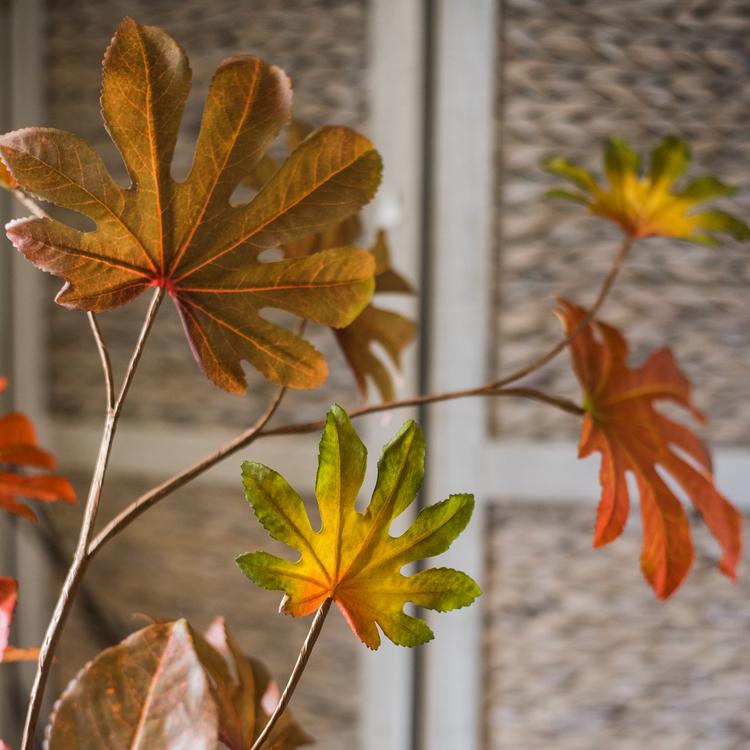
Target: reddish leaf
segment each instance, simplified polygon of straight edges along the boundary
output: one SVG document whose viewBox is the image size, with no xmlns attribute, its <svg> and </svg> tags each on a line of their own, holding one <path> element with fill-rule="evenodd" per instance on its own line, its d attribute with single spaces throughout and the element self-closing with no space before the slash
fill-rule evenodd
<svg viewBox="0 0 750 750">
<path fill-rule="evenodd" d="M 0 576 L 0 661 L 3 661 L 5 652 L 9 645 L 10 631 L 13 616 L 17 602 L 18 582 L 11 578 Z"/>
<path fill-rule="evenodd" d="M 47 750 L 102 750 L 106 748 L 141 748 L 149 750 L 210 750 L 217 747 L 218 719 L 210 682 L 196 653 L 196 635 L 184 619 L 175 622 L 152 625 L 134 634 L 115 647 L 103 651 L 74 678 L 58 702 L 47 732 Z"/>
<path fill-rule="evenodd" d="M 223 618 L 216 618 L 205 635 L 206 640 L 221 657 L 224 663 L 217 667 L 213 655 L 209 655 L 208 668 L 214 678 L 215 695 L 219 709 L 219 739 L 231 750 L 249 750 L 265 726 L 280 697 L 277 685 L 272 681 L 269 673 L 262 663 L 245 655 L 232 636 Z M 270 750 L 289 750 L 312 743 L 312 739 L 295 723 L 290 711 L 286 710 L 278 721 L 264 747 Z"/>
<path fill-rule="evenodd" d="M 10 750 L 9 746 L 5 744 L 1 739 L 0 741 L 0 750 Z"/>
<path fill-rule="evenodd" d="M 671 476 L 690 498 L 723 549 L 720 570 L 734 580 L 741 547 L 741 518 L 738 512 L 715 488 L 708 449 L 693 432 L 654 409 L 654 401 L 671 401 L 689 410 L 699 421 L 705 419 L 692 403 L 690 383 L 679 370 L 670 351 L 665 348 L 651 355 L 641 367 L 628 368 L 628 344 L 616 329 L 598 321 L 584 326 L 570 346 L 574 369 L 583 389 L 585 414 L 579 449 L 580 458 L 597 451 L 602 454 L 601 474 L 602 496 L 599 506 L 594 541 L 595 546 L 605 545 L 621 534 L 629 513 L 629 497 L 625 474 L 632 471 L 639 489 L 644 538 L 641 559 L 642 572 L 660 598 L 667 598 L 685 578 L 693 559 L 693 549 L 687 517 L 678 499 L 659 473 L 659 469 Z M 586 316 L 585 310 L 562 299 L 559 316 L 568 334 L 576 329 Z"/>
<path fill-rule="evenodd" d="M 17 648 L 9 645 L 10 630 L 18 597 L 18 585 L 14 579 L 0 576 L 0 662 L 36 661 L 39 653 L 39 648 Z M 0 743 L 0 750 L 2 750 L 2 743 Z"/>
<path fill-rule="evenodd" d="M 300 144 L 248 205 L 232 205 L 229 201 L 238 185 L 251 174 L 290 115 L 291 93 L 289 81 L 282 71 L 251 56 L 234 56 L 219 66 L 209 90 L 191 172 L 184 183 L 176 183 L 169 172 L 191 79 L 187 58 L 177 43 L 162 30 L 124 19 L 105 55 L 101 106 L 106 125 L 126 164 L 133 185 L 124 190 L 111 178 L 99 156 L 78 136 L 52 129 L 25 129 L 0 137 L 0 153 L 24 190 L 90 217 L 97 229 L 82 233 L 49 218 L 25 220 L 8 225 L 8 236 L 32 263 L 67 280 L 57 300 L 67 307 L 92 311 L 108 310 L 131 300 L 151 286 L 164 287 L 178 307 L 192 350 L 209 379 L 231 392 L 245 392 L 244 359 L 276 383 L 303 388 L 318 386 L 328 371 L 323 356 L 302 338 L 262 317 L 263 308 L 278 308 L 312 321 L 340 327 L 349 324 L 368 303 L 374 288 L 372 259 L 366 252 L 349 248 L 275 262 L 259 262 L 259 253 L 318 231 L 351 215 L 372 198 L 380 181 L 381 161 L 369 140 L 343 127 L 321 128 Z"/>
<path fill-rule="evenodd" d="M 47 502 L 52 502 L 60 500 L 70 503 L 75 503 L 75 493 L 70 483 L 64 478 L 57 476 L 24 476 L 10 471 L 0 472 L 0 509 L 20 515 L 32 521 L 37 521 L 36 516 L 32 510 L 18 500 L 20 496 Z M 53 469 L 57 464 L 52 455 L 38 446 L 36 432 L 30 420 L 22 414 L 12 413 L 0 419 L 0 465 Z M 0 381 L 0 392 L 7 383 L 4 379 Z"/>
</svg>

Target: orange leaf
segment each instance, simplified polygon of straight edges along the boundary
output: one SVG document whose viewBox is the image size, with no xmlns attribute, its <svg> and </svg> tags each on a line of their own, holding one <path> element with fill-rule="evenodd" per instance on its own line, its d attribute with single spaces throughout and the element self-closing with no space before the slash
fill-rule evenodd
<svg viewBox="0 0 750 750">
<path fill-rule="evenodd" d="M 34 661 L 38 658 L 39 648 L 17 648 L 9 645 L 10 630 L 18 597 L 18 582 L 8 577 L 0 576 L 0 662 Z M 0 740 L 0 750 L 4 747 Z"/>
<path fill-rule="evenodd" d="M 54 476 L 25 476 L 12 471 L 0 472 L 0 509 L 19 515 L 31 521 L 36 521 L 36 516 L 32 510 L 18 500 L 20 496 L 47 502 L 64 501 L 73 504 L 75 500 L 75 493 L 71 484 L 64 477 Z M 54 469 L 57 461 L 51 454 L 38 446 L 36 432 L 30 420 L 22 414 L 13 413 L 0 418 L 0 465 Z M 0 382 L 1 391 L 7 383 L 3 378 Z"/>
<path fill-rule="evenodd" d="M 368 303 L 374 289 L 372 256 L 361 250 L 342 247 L 311 256 L 261 263 L 260 253 L 317 232 L 353 214 L 373 197 L 380 181 L 381 159 L 367 139 L 344 127 L 322 127 L 303 141 L 248 204 L 232 205 L 234 190 L 253 172 L 291 113 L 291 86 L 285 73 L 253 56 L 235 56 L 220 64 L 209 89 L 191 172 L 183 183 L 174 182 L 170 169 L 192 76 L 186 56 L 174 39 L 160 29 L 124 19 L 105 55 L 101 103 L 106 125 L 124 160 L 133 185 L 124 189 L 112 179 L 98 154 L 83 140 L 70 133 L 44 128 L 20 130 L 0 137 L 0 153 L 24 190 L 91 218 L 97 229 L 83 233 L 52 219 L 27 219 L 9 224 L 6 233 L 31 263 L 67 281 L 56 301 L 69 308 L 100 312 L 122 305 L 152 286 L 164 288 L 176 304 L 192 349 L 205 374 L 220 387 L 239 394 L 247 389 L 241 362 L 246 361 L 276 383 L 305 389 L 319 385 L 328 374 L 324 358 L 309 342 L 262 316 L 266 308 L 280 309 L 311 321 L 338 327 L 348 325 Z"/>
<path fill-rule="evenodd" d="M 4 654 L 9 645 L 10 629 L 18 597 L 18 586 L 17 581 L 8 577 L 0 576 L 0 661 L 3 661 Z"/>
<path fill-rule="evenodd" d="M 670 475 L 692 501 L 723 550 L 719 569 L 734 580 L 741 549 L 741 518 L 738 512 L 715 488 L 709 451 L 701 440 L 687 428 L 663 415 L 654 408 L 654 401 L 670 401 L 688 409 L 700 422 L 705 419 L 692 403 L 690 383 L 680 371 L 669 349 L 657 350 L 640 368 L 628 368 L 628 344 L 616 329 L 598 321 L 584 326 L 570 344 L 573 366 L 583 390 L 585 414 L 578 456 L 585 457 L 598 450 L 602 456 L 600 478 L 602 494 L 598 510 L 594 546 L 605 545 L 621 534 L 629 513 L 629 496 L 625 473 L 632 472 L 639 490 L 644 537 L 640 564 L 644 575 L 660 598 L 667 598 L 686 577 L 694 556 L 688 520 L 680 502 L 663 478 L 662 473 Z M 569 335 L 586 317 L 585 310 L 561 299 L 560 319 Z"/>
</svg>

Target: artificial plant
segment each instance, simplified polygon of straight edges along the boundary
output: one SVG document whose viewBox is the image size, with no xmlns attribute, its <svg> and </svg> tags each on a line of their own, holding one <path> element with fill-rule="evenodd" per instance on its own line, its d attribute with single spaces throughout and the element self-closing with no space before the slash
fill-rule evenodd
<svg viewBox="0 0 750 750">
<path fill-rule="evenodd" d="M 667 349 L 656 353 L 640 368 L 630 368 L 625 338 L 596 318 L 635 244 L 653 235 L 711 243 L 724 232 L 747 241 L 750 231 L 736 216 L 701 206 L 707 199 L 729 195 L 733 190 L 709 176 L 675 187 L 689 165 L 686 145 L 668 137 L 654 151 L 647 171 L 629 146 L 614 138 L 605 145 L 606 186 L 585 171 L 557 158 L 546 167 L 574 184 L 575 191 L 552 191 L 620 227 L 624 238 L 597 295 L 587 308 L 562 300 L 563 338 L 527 365 L 476 387 L 397 400 L 390 372 L 371 345 L 378 342 L 395 363 L 415 332 L 414 322 L 371 304 L 374 291 L 412 293 L 412 286 L 394 271 L 384 234 L 367 249 L 360 248 L 359 210 L 372 198 L 380 182 L 381 160 L 369 140 L 345 127 L 313 129 L 291 121 L 291 85 L 284 72 L 250 55 L 233 56 L 219 67 L 209 89 L 191 171 L 182 183 L 171 177 L 171 163 L 191 79 L 187 56 L 164 31 L 125 19 L 105 55 L 101 114 L 131 178 L 130 187 L 119 186 L 91 146 L 77 136 L 48 128 L 29 128 L 0 136 L 0 181 L 33 215 L 8 224 L 8 238 L 31 263 L 65 280 L 57 302 L 87 315 L 103 368 L 107 404 L 104 432 L 87 499 L 78 544 L 39 654 L 21 748 L 31 750 L 37 734 L 43 695 L 63 628 L 88 566 L 103 547 L 143 513 L 212 466 L 265 437 L 322 431 L 315 494 L 323 524 L 314 528 L 301 499 L 277 471 L 250 461 L 242 464 L 246 500 L 270 535 L 298 552 L 294 562 L 260 551 L 240 554 L 237 565 L 256 584 L 284 592 L 282 611 L 296 617 L 316 614 L 286 689 L 279 690 L 261 663 L 245 654 L 221 619 L 202 635 L 183 620 L 152 622 L 84 667 L 60 698 L 46 731 L 49 750 L 108 747 L 274 749 L 299 747 L 311 740 L 285 710 L 334 601 L 362 642 L 375 650 L 381 634 L 404 646 L 423 644 L 433 636 L 425 621 L 403 611 L 406 603 L 442 611 L 470 605 L 479 594 L 478 585 L 462 572 L 438 567 L 404 575 L 405 565 L 444 552 L 469 521 L 474 499 L 466 493 L 424 508 L 402 536 L 391 536 L 390 524 L 412 504 L 424 475 L 424 437 L 415 423 L 407 422 L 383 451 L 371 500 L 362 513 L 356 508 L 366 464 L 366 451 L 350 420 L 372 413 L 467 397 L 522 397 L 562 410 L 583 421 L 580 455 L 602 452 L 601 497 L 593 543 L 604 545 L 620 535 L 629 511 L 626 472 L 635 473 L 644 523 L 643 573 L 659 597 L 668 597 L 686 576 L 693 556 L 687 516 L 654 467 L 663 466 L 684 488 L 723 548 L 721 571 L 733 578 L 741 549 L 740 515 L 714 486 L 709 451 L 692 431 L 655 410 L 658 400 L 669 399 L 693 411 L 689 384 Z M 159 307 L 166 296 L 176 305 L 198 365 L 217 387 L 236 394 L 248 388 L 243 361 L 279 386 L 258 420 L 218 450 L 142 495 L 96 530 L 104 479 L 119 420 Z M 316 388 L 325 378 L 328 365 L 302 334 L 307 321 L 332 326 L 363 396 L 370 378 L 385 401 L 346 411 L 334 405 L 323 420 L 269 426 L 288 388 Z M 151 301 L 127 369 L 117 387 L 97 316 L 150 291 Z M 583 391 L 583 404 L 518 383 L 568 348 Z M 0 455 L 3 463 L 51 468 L 28 423 L 17 417 L 0 420 Z M 16 472 L 0 476 L 0 508 L 31 515 L 15 496 L 73 500 L 61 479 L 22 477 Z M 6 654 L 17 583 L 0 578 L 0 654 Z M 79 231 L 49 216 L 36 199 L 76 211 L 95 222 L 93 231 Z M 261 316 L 268 307 L 290 312 L 304 322 L 296 332 Z M 279 164 L 266 153 L 284 127 L 289 129 L 290 154 Z M 255 190 L 248 203 L 232 201 L 240 184 Z M 279 249 L 281 258 L 267 259 L 268 249 Z"/>
</svg>

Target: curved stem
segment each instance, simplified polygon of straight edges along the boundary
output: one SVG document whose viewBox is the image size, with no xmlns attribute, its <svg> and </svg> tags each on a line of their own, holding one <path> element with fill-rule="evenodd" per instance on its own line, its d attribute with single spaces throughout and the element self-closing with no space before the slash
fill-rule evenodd
<svg viewBox="0 0 750 750">
<path fill-rule="evenodd" d="M 566 348 L 575 337 L 590 323 L 601 308 L 613 286 L 623 266 L 625 259 L 634 243 L 634 239 L 629 236 L 625 236 L 611 267 L 600 288 L 598 294 L 586 315 L 568 335 L 561 339 L 547 352 L 526 365 L 493 382 L 494 386 L 501 387 L 521 379 L 541 368 L 553 359 Z"/>
<path fill-rule="evenodd" d="M 96 316 L 92 311 L 86 313 L 93 334 L 102 365 L 105 381 L 107 405 L 108 410 L 114 408 L 115 398 L 110 357 L 102 336 Z M 35 217 L 43 219 L 50 219 L 49 214 L 34 200 L 19 188 L 15 188 L 11 192 L 15 198 L 23 207 L 28 209 Z"/>
<path fill-rule="evenodd" d="M 259 750 L 269 737 L 275 725 L 288 705 L 304 671 L 314 646 L 319 636 L 332 603 L 332 599 L 328 598 L 318 609 L 307 636 L 303 644 L 292 672 L 286 686 L 274 711 L 269 720 L 252 746 L 250 750 Z"/>
<path fill-rule="evenodd" d="M 110 356 L 102 335 L 97 318 L 93 313 L 87 313 L 88 320 L 93 334 L 101 362 L 105 382 L 107 410 L 114 410 L 115 402 L 115 393 L 111 361 Z"/>
<path fill-rule="evenodd" d="M 125 508 L 107 524 L 92 542 L 89 548 L 89 557 L 95 555 L 101 547 L 125 529 L 138 517 L 155 504 L 221 461 L 259 439 L 268 437 L 315 432 L 323 428 L 325 421 L 321 420 L 290 424 L 267 430 L 263 428 L 275 411 L 283 393 L 282 388 L 268 411 L 254 425 L 214 452 L 208 455 L 192 466 L 177 474 L 141 496 Z M 573 402 L 563 398 L 559 398 L 531 388 L 499 389 L 491 384 L 475 388 L 420 396 L 412 398 L 367 406 L 348 412 L 351 418 L 413 406 L 469 397 L 522 397 L 550 404 L 576 416 L 584 414 L 582 408 Z"/>
<path fill-rule="evenodd" d="M 117 399 L 112 407 L 108 409 L 102 438 L 84 512 L 84 516 L 74 557 L 64 582 L 42 644 L 34 683 L 32 687 L 21 746 L 22 750 L 32 750 L 43 696 L 56 649 L 73 602 L 89 560 L 87 552 L 93 533 L 100 502 L 102 489 L 118 421 L 144 347 L 165 291 L 158 287 L 152 299 Z"/>
</svg>

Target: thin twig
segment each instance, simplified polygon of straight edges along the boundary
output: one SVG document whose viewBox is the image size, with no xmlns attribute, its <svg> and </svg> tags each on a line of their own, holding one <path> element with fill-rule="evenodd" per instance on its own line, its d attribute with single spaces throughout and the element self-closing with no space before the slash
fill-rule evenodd
<svg viewBox="0 0 750 750">
<path fill-rule="evenodd" d="M 314 618 L 307 636 L 301 648 L 296 662 L 287 684 L 274 711 L 265 727 L 252 746 L 251 750 L 259 750 L 269 737 L 275 725 L 288 705 L 304 671 L 314 646 L 319 636 L 332 603 L 332 599 L 328 598 L 318 610 Z"/>
<path fill-rule="evenodd" d="M 616 280 L 623 266 L 625 259 L 633 245 L 635 240 L 627 235 L 622 242 L 608 274 L 605 278 L 593 303 L 588 310 L 586 315 L 570 333 L 561 339 L 547 352 L 534 360 L 529 364 L 514 371 L 494 382 L 494 387 L 501 387 L 517 381 L 536 371 L 548 363 L 564 350 L 577 335 L 591 322 L 604 303 Z"/>
<path fill-rule="evenodd" d="M 107 409 L 114 408 L 115 400 L 111 363 L 108 351 L 103 339 L 95 314 L 91 312 L 86 312 L 87 317 L 92 330 L 102 365 L 105 379 L 107 403 Z M 32 212 L 35 217 L 42 219 L 51 219 L 50 215 L 34 200 L 20 189 L 20 187 L 11 191 L 16 200 L 25 208 Z"/>
<path fill-rule="evenodd" d="M 281 398 L 282 390 L 267 412 L 254 425 L 214 452 L 144 494 L 126 507 L 106 525 L 89 546 L 89 556 L 93 557 L 105 544 L 121 532 L 143 513 L 155 504 L 226 458 L 261 438 L 293 434 L 304 434 L 321 430 L 325 423 L 324 419 L 290 424 L 267 430 L 263 428 L 275 411 Z M 348 412 L 351 418 L 418 405 L 476 396 L 489 397 L 501 397 L 510 396 L 527 398 L 552 405 L 576 416 L 584 414 L 580 406 L 566 399 L 556 397 L 531 388 L 498 389 L 491 385 L 475 388 L 428 395 L 367 406 Z"/>
<path fill-rule="evenodd" d="M 87 313 L 87 317 L 95 340 L 101 363 L 105 381 L 107 410 L 112 410 L 115 405 L 115 393 L 111 361 L 108 349 L 102 335 L 97 318 L 93 313 Z"/>
<path fill-rule="evenodd" d="M 103 434 L 84 512 L 84 516 L 74 557 L 63 585 L 42 645 L 35 678 L 31 692 L 22 741 L 22 750 L 31 750 L 34 742 L 36 727 L 46 684 L 56 648 L 79 586 L 88 563 L 88 549 L 94 530 L 105 475 L 119 418 L 139 361 L 164 293 L 163 288 L 157 288 L 152 299 L 132 356 L 118 397 L 113 407 L 108 409 Z"/>
</svg>

